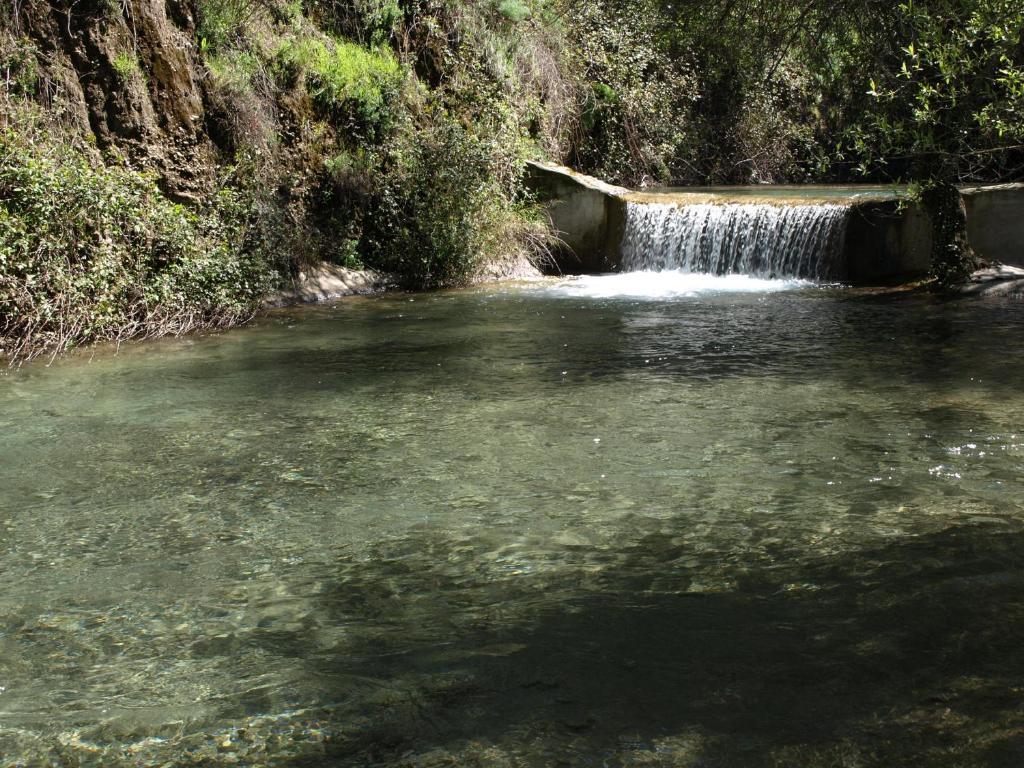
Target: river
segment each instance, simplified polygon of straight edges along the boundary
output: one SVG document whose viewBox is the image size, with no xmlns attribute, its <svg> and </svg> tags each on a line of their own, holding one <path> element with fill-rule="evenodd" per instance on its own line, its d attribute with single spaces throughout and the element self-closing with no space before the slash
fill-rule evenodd
<svg viewBox="0 0 1024 768">
<path fill-rule="evenodd" d="M 1024 358 L 1024 301 L 1008 299 L 954 301 L 753 279 L 628 275 L 412 295 L 398 293 L 272 313 L 237 331 L 82 352 L 0 376 L 0 765 L 547 766 L 649 766 L 1020 765 L 1024 748 Z"/>
</svg>

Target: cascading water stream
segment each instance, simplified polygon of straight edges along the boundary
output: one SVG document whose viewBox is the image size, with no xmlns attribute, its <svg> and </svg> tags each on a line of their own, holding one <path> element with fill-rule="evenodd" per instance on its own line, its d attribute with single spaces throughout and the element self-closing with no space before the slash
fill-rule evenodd
<svg viewBox="0 0 1024 768">
<path fill-rule="evenodd" d="M 670 270 L 717 275 L 739 274 L 768 278 L 802 278 L 816 280 L 835 279 L 845 233 L 848 206 L 837 204 L 813 204 L 779 205 L 756 203 L 689 204 L 628 202 L 622 250 L 623 271 L 659 271 Z"/>
</svg>

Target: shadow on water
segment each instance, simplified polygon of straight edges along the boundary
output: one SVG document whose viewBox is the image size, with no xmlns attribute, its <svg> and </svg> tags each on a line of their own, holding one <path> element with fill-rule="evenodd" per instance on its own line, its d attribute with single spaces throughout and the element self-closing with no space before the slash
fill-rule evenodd
<svg viewBox="0 0 1024 768">
<path fill-rule="evenodd" d="M 53 596 L 54 582 L 31 557 L 37 541 L 89 573 L 106 558 L 125 567 L 131 583 L 160 587 L 140 601 L 154 634 L 126 634 L 149 672 L 118 684 L 132 693 L 166 675 L 165 687 L 85 734 L 110 748 L 173 749 L 179 728 L 204 750 L 192 765 L 397 766 L 1005 766 L 1024 766 L 1024 540 L 1015 431 L 1024 360 L 1004 353 L 1018 346 L 1022 314 L 913 303 L 815 296 L 657 304 L 442 297 L 415 318 L 375 305 L 315 317 L 300 335 L 285 325 L 222 337 L 185 355 L 153 356 L 151 365 L 103 367 L 98 381 L 73 369 L 45 389 L 5 401 L 18 411 L 3 478 L 7 495 L 23 508 L 9 572 Z M 106 641 L 72 615 L 66 625 L 29 625 L 27 679 L 52 665 L 79 638 Z M 221 744 L 244 729 L 259 730 L 274 758 L 245 762 Z M 132 669 L 99 641 L 73 662 L 74 673 Z M 134 723 L 135 710 L 164 698 L 177 704 L 155 731 Z M 178 586 L 199 608 L 183 607 L 180 636 L 173 614 Z M 931 483 L 947 462 L 964 475 L 955 485 Z M 622 476 L 608 491 L 586 479 L 607 469 Z M 277 736 L 291 722 L 303 747 Z M 935 533 L 947 520 L 980 519 Z M 65 730 L 59 709 L 40 707 Z M 104 706 L 100 685 L 88 705 Z"/>
<path fill-rule="evenodd" d="M 850 553 L 810 555 L 779 549 L 754 569 L 740 573 L 728 589 L 701 591 L 700 579 L 723 553 L 688 550 L 659 533 L 614 556 L 579 549 L 566 555 L 579 566 L 553 578 L 525 573 L 484 584 L 464 570 L 473 554 L 441 540 L 430 546 L 392 545 L 367 562 L 336 564 L 344 577 L 329 585 L 320 596 L 320 620 L 354 626 L 353 640 L 330 651 L 303 654 L 310 673 L 332 683 L 340 704 L 331 717 L 334 736 L 322 758 L 297 761 L 295 765 L 376 765 L 953 766 L 1019 766 L 1024 764 L 1024 532 L 1020 527 L 977 523 Z"/>
</svg>

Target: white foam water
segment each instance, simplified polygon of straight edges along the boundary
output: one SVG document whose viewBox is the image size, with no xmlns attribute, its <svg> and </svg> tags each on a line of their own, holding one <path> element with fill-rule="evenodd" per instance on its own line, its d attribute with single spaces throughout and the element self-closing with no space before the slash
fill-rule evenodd
<svg viewBox="0 0 1024 768">
<path fill-rule="evenodd" d="M 627 206 L 626 224 L 622 248 L 622 269 L 627 272 L 676 270 L 714 275 L 736 274 L 762 278 L 804 278 L 814 280 L 834 279 L 845 234 L 848 206 L 837 204 L 780 205 L 758 203 L 687 204 L 629 202 Z"/>
<path fill-rule="evenodd" d="M 797 279 L 766 279 L 737 274 L 717 275 L 687 272 L 681 270 L 653 271 L 646 270 L 613 274 L 587 275 L 563 281 L 545 290 L 551 294 L 569 297 L 604 298 L 626 298 L 651 300 L 698 297 L 707 295 L 737 293 L 769 293 L 804 288 L 814 284 L 808 281 Z"/>
</svg>

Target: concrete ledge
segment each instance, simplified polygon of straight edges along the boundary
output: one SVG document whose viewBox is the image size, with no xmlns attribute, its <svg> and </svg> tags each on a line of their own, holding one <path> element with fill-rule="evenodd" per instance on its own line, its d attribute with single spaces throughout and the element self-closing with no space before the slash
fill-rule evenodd
<svg viewBox="0 0 1024 768">
<path fill-rule="evenodd" d="M 886 200 L 854 202 L 848 215 L 846 232 L 838 271 L 842 280 L 855 284 L 864 285 L 916 279 L 928 273 L 931 265 L 932 236 L 931 223 L 926 213 L 917 205 L 908 201 Z"/>
<path fill-rule="evenodd" d="M 530 161 L 527 165 L 527 184 L 546 207 L 554 227 L 564 246 L 555 250 L 555 271 L 566 274 L 595 273 L 617 271 L 620 259 L 620 246 L 625 224 L 625 197 L 630 190 L 605 183 L 592 177 L 577 173 L 566 167 Z"/>
<path fill-rule="evenodd" d="M 562 166 L 529 162 L 527 182 L 545 206 L 564 246 L 556 256 L 557 271 L 565 273 L 596 273 L 618 271 L 621 261 L 621 244 L 625 229 L 627 204 L 716 202 L 725 205 L 735 202 L 754 202 L 777 205 L 793 204 L 802 200 L 771 197 L 724 200 L 699 193 L 639 192 L 611 185 Z M 860 285 L 883 284 L 898 280 L 910 280 L 926 275 L 931 267 L 931 228 L 929 219 L 917 204 L 895 194 L 889 196 L 849 200 L 850 211 L 844 244 L 836 271 L 838 279 Z M 968 239 L 980 256 L 988 262 L 1024 267 L 1024 184 L 1005 184 L 962 188 L 967 215 Z"/>
</svg>

